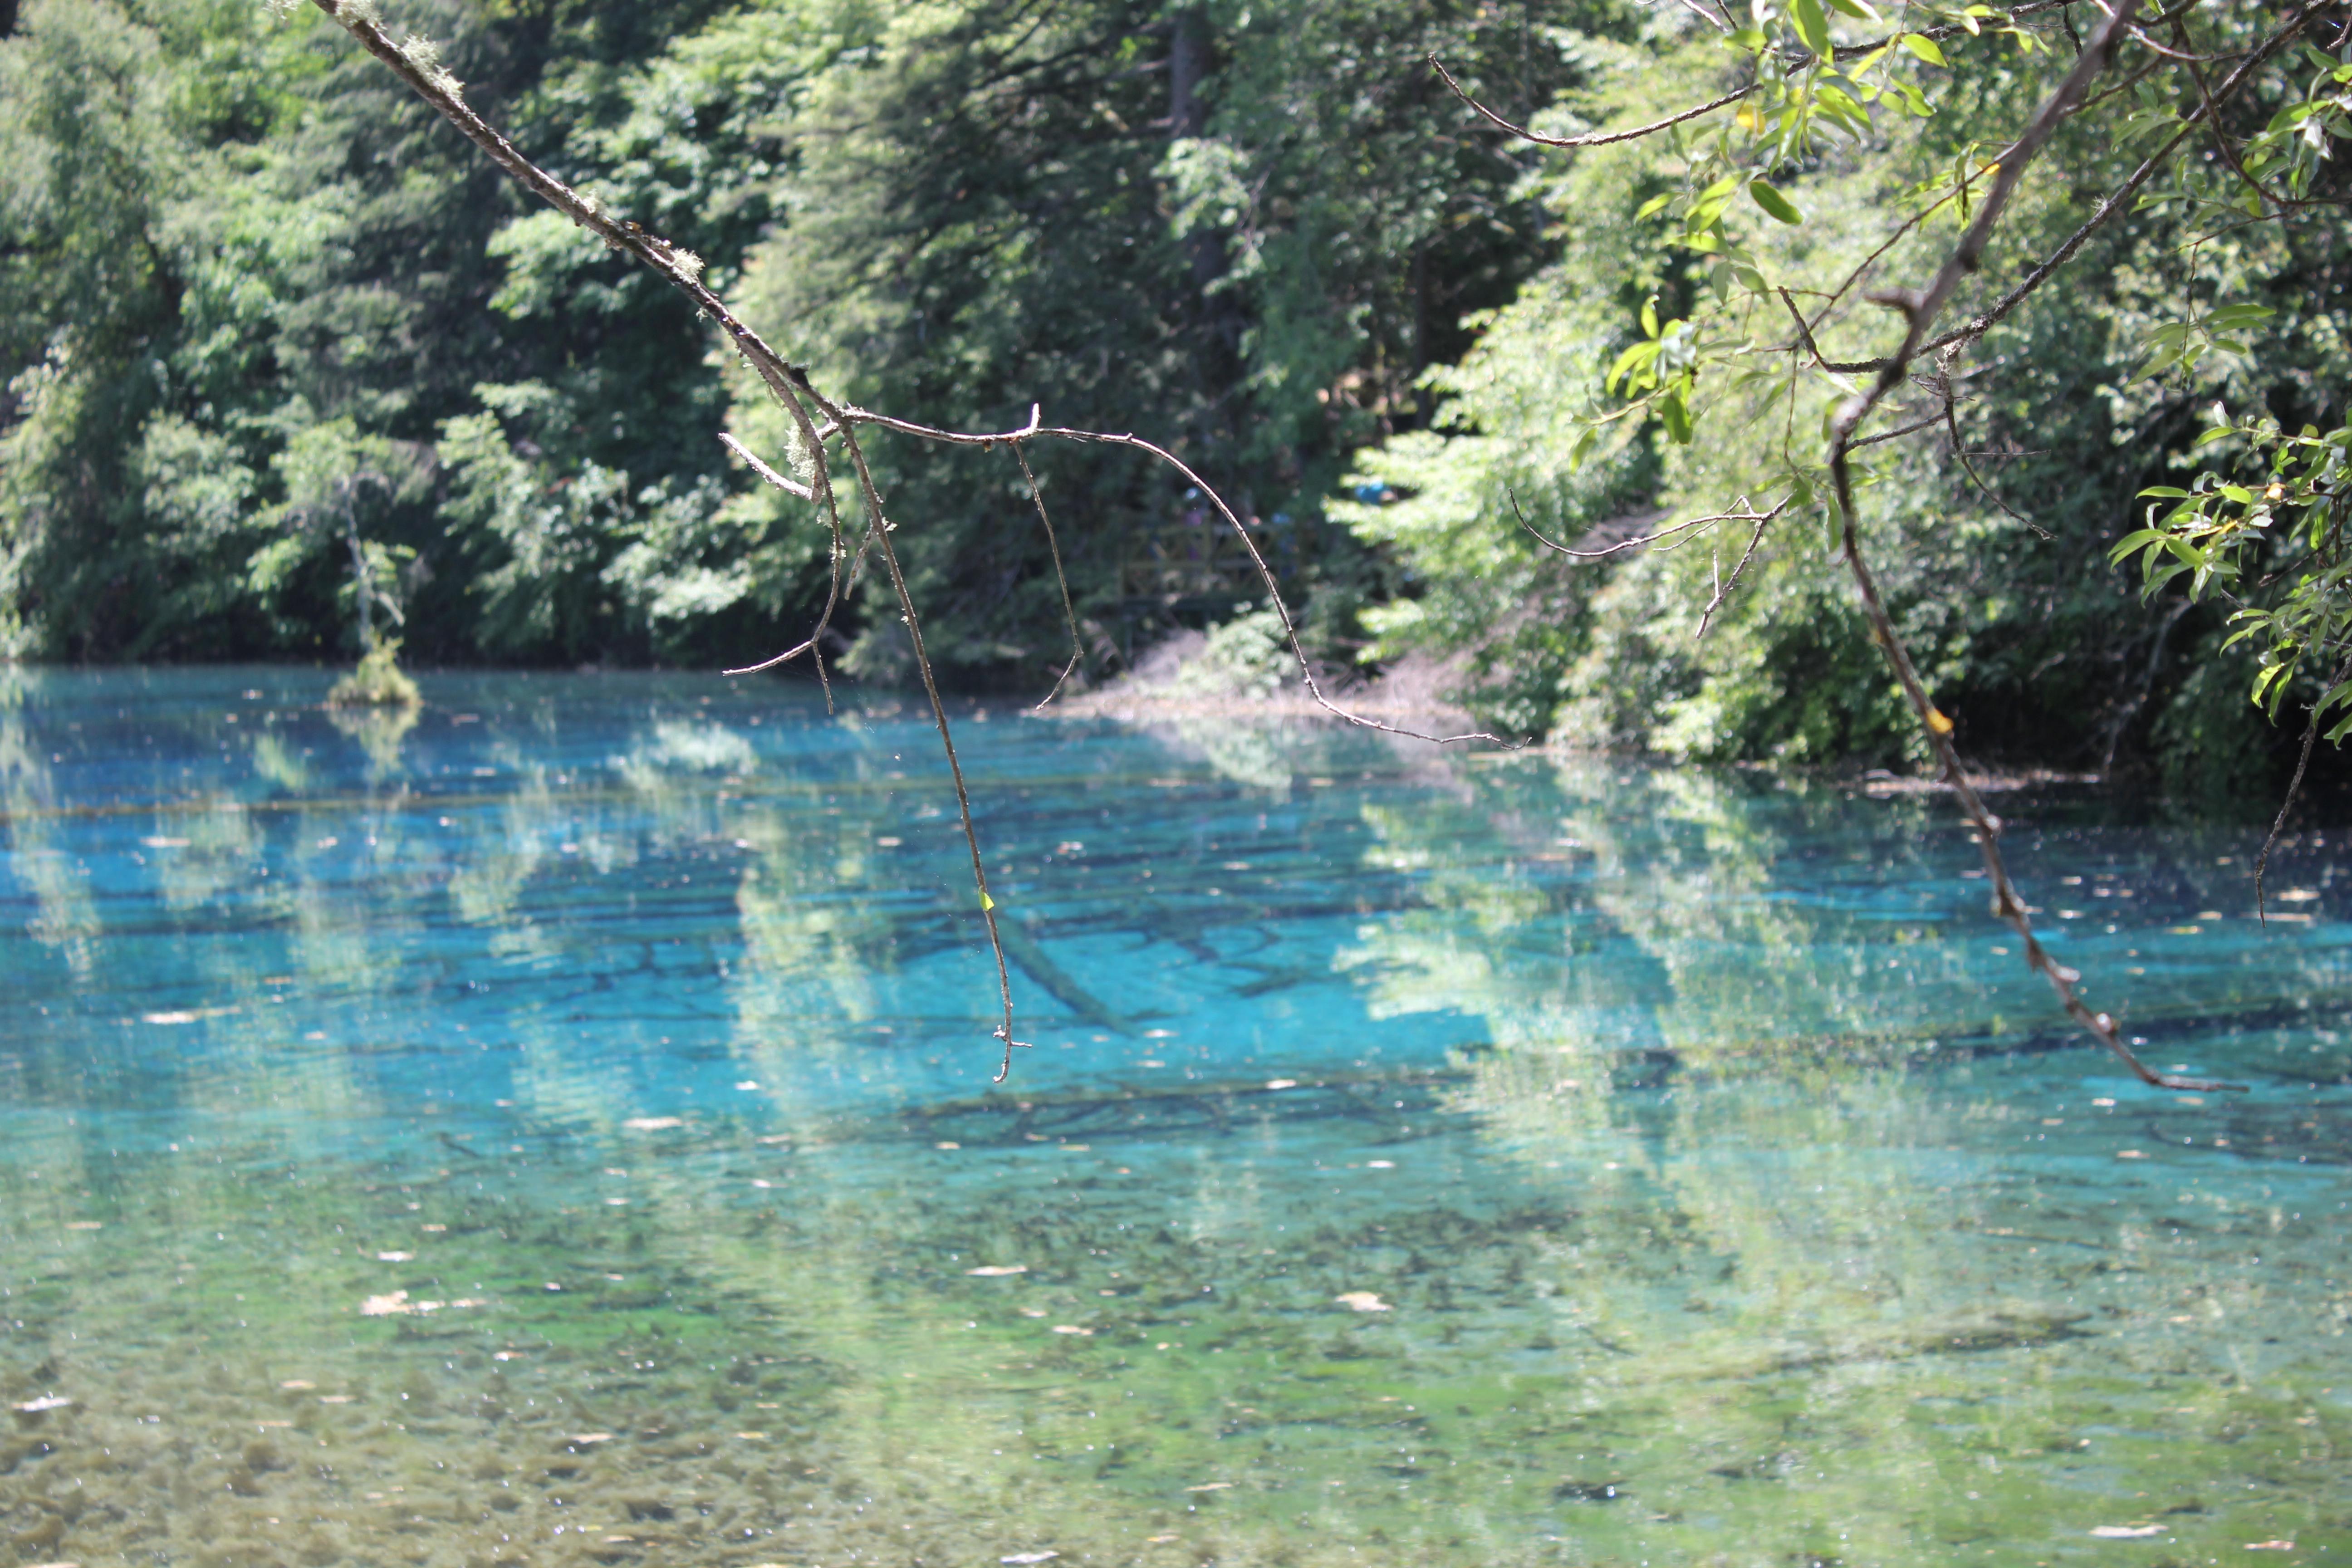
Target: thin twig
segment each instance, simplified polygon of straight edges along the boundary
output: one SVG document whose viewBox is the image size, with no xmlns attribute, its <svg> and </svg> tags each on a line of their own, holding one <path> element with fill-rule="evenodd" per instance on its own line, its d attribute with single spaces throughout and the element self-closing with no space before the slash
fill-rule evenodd
<svg viewBox="0 0 2352 1568">
<path fill-rule="evenodd" d="M 1427 60 L 1458 99 L 1482 117 L 1507 133 L 1540 146 L 1569 149 L 1603 145 L 1636 140 L 1702 116 L 1738 100 L 1756 90 L 1758 84 L 1753 83 L 1699 106 L 1650 124 L 1622 132 L 1591 133 L 1580 137 L 1558 138 L 1543 136 L 1507 121 L 1470 96 L 1433 53 Z"/>
<path fill-rule="evenodd" d="M 1033 708 L 1032 712 L 1042 712 L 1084 658 L 1083 644 L 1056 537 L 1044 503 L 1040 489 L 1019 440 L 1013 441 L 1010 445 L 1023 473 L 1047 539 L 1072 640 L 1072 658 L 1055 681 L 1053 689 Z M 1039 422 L 1040 408 L 1033 404 L 1031 424 L 1034 428 Z"/>
<path fill-rule="evenodd" d="M 805 500 L 813 500 L 815 497 L 812 489 L 784 477 L 751 452 L 731 433 L 721 433 L 719 438 L 723 446 L 752 469 L 755 475 L 774 488 Z M 741 672 L 728 670 L 729 675 Z"/>
<path fill-rule="evenodd" d="M 1471 97 L 1433 53 L 1426 58 L 1458 99 L 1486 121 L 1509 134 L 1540 146 L 1573 149 L 1637 140 L 1697 118 L 1748 96 L 1761 84 L 1756 82 L 1709 102 L 1638 128 L 1566 138 L 1545 137 L 1508 121 Z M 1892 37 L 1867 43 L 1832 47 L 1829 54 L 1835 60 L 1858 58 L 1892 47 L 1896 40 Z M 2063 10 L 2074 0 L 2036 0 L 2013 8 L 2003 19 L 2013 25 L 2020 18 L 2052 9 Z M 1977 36 L 1983 24 L 1971 26 L 1943 25 L 1915 30 L 1918 36 L 1938 40 L 1955 37 L 1965 32 Z M 1806 51 L 1795 51 L 1787 58 L 1791 69 L 1802 69 L 1819 58 Z"/>
<path fill-rule="evenodd" d="M 1744 552 L 1737 563 L 1729 579 L 1718 582 L 1709 603 L 1703 613 L 1701 623 L 1693 641 L 1703 640 L 1714 616 L 1726 602 L 1756 553 L 1769 522 L 1786 509 L 1790 502 L 1785 499 L 1780 505 L 1757 518 L 1754 531 Z"/>
<path fill-rule="evenodd" d="M 2309 0 L 2278 31 L 2258 47 L 2212 94 L 2184 116 L 2179 129 L 2134 172 L 2058 249 L 1987 311 L 1941 337 L 1919 345 L 1914 353 L 1930 353 L 1982 337 L 2067 262 L 2093 235 L 2127 205 L 2127 200 L 2203 122 L 2233 98 L 2258 68 L 2304 27 L 2315 15 L 2337 0 Z M 2015 147 L 2003 155 L 2003 174 L 2018 153 Z"/>
<path fill-rule="evenodd" d="M 2280 837 L 2288 816 L 2297 800 L 2320 726 L 2320 701 L 2314 701 L 2294 773 L 2259 857 L 2255 875 L 2258 921 L 2266 929 L 2267 921 L 2264 886 L 2268 862 Z M 2347 657 L 2326 689 L 2331 691 L 2352 676 L 2352 657 Z"/>
<path fill-rule="evenodd" d="M 1009 1076 L 1013 1050 L 1031 1044 L 1015 1039 L 1008 962 L 999 929 L 995 902 L 990 891 L 966 783 L 955 749 L 950 727 L 933 668 L 923 644 L 919 614 L 889 535 L 892 531 L 860 444 L 842 411 L 810 394 L 842 429 L 845 448 L 855 468 L 865 505 L 907 627 L 918 668 L 949 766 L 982 916 L 992 946 L 1000 986 L 1003 1019 L 995 1033 L 1003 1045 L 1003 1057 L 994 1081 L 1001 1083 Z"/>
<path fill-rule="evenodd" d="M 837 607 L 856 586 L 865 559 L 877 536 L 871 520 L 853 556 L 847 548 L 823 440 L 838 428 L 830 420 L 821 428 L 811 419 L 787 379 L 780 399 L 795 422 L 811 459 L 814 483 L 811 487 L 823 510 L 830 530 L 828 595 L 817 619 L 805 641 L 758 664 L 722 671 L 730 676 L 762 672 L 809 653 L 823 690 L 828 714 L 834 711 L 833 696 L 822 647 Z M 733 448 L 742 450 L 731 437 L 721 436 Z M 848 558 L 846 574 L 844 571 L 845 556 Z"/>
<path fill-rule="evenodd" d="M 1976 268 L 2019 179 L 2105 67 L 2119 36 L 2138 8 L 2138 0 L 2116 0 L 2112 11 L 2080 54 L 2071 71 L 2003 157 L 2000 174 L 1970 226 L 1926 290 L 1884 298 L 1906 314 L 1906 338 L 1869 387 L 1851 396 L 1832 423 L 1830 464 L 1841 514 L 1843 552 L 1874 634 L 1942 766 L 1943 777 L 1974 828 L 1993 892 L 1993 913 L 2018 931 L 2029 967 L 2045 976 L 2066 1012 L 2150 1086 L 2174 1089 L 2215 1090 L 2242 1087 L 2159 1072 L 2144 1064 L 2126 1044 L 2111 1014 L 2091 1011 L 2075 990 L 2081 975 L 2052 959 L 2033 931 L 2026 903 L 2012 884 L 1997 842 L 2000 826 L 1969 783 L 1952 740 L 1954 724 L 1933 702 L 1891 619 L 1859 545 L 1850 458 L 1857 428 L 1882 399 L 1904 382 L 1908 365 L 1923 350 L 1922 340 L 1964 276 Z"/>
<path fill-rule="evenodd" d="M 1349 724 L 1381 732 L 1444 745 L 1483 740 L 1514 750 L 1525 748 L 1528 739 L 1514 741 L 1486 731 L 1440 736 L 1390 724 L 1336 705 L 1325 693 L 1298 637 L 1295 619 L 1280 591 L 1278 579 L 1243 521 L 1215 488 L 1169 450 L 1137 436 L 1067 427 L 1024 428 L 1018 431 L 980 433 L 952 431 L 847 405 L 836 416 L 845 422 L 868 425 L 944 444 L 982 447 L 1020 437 L 1050 437 L 1088 444 L 1123 447 L 1140 451 L 1169 466 L 1212 503 L 1243 545 L 1268 592 L 1271 605 L 1282 623 L 1288 646 L 1300 668 L 1304 687 L 1316 706 Z"/>
<path fill-rule="evenodd" d="M 1795 323 L 1801 342 L 1817 365 L 1822 364 L 1822 359 L 1810 324 L 1804 316 L 1798 309 L 1789 289 L 1784 286 L 1776 290 Z"/>
<path fill-rule="evenodd" d="M 2220 121 L 2200 58 L 2193 53 L 2193 43 L 2189 35 L 2185 16 L 2174 17 L 2172 29 L 2189 53 L 2179 56 L 2186 64 L 2203 101 L 2208 127 L 2214 146 L 2236 175 L 2254 193 L 2259 209 L 2266 211 L 2284 210 L 2285 203 L 2275 198 L 2243 165 Z M 2140 41 L 2155 48 L 2154 41 L 2142 37 Z"/>
<path fill-rule="evenodd" d="M 1973 467 L 1957 427 L 1954 400 L 1948 389 L 1945 395 L 1942 413 L 1952 444 L 1954 452 L 1964 470 L 1988 500 L 2006 514 L 2025 525 L 2045 542 L 2053 541 L 2054 535 L 2011 507 L 1995 492 Z"/>
<path fill-rule="evenodd" d="M 1507 488 L 1507 495 L 1520 526 L 1545 547 L 1559 554 L 1580 561 L 1604 560 L 1622 552 L 1661 542 L 1710 523 L 1727 521 L 1756 522 L 1777 513 L 1757 515 L 1742 500 L 1742 510 L 1689 519 L 1653 533 L 1619 542 L 1597 551 L 1581 551 L 1559 543 L 1542 533 L 1527 520 L 1514 490 Z"/>
<path fill-rule="evenodd" d="M 1945 412 L 1939 410 L 1910 424 L 1853 441 L 1849 449 L 1854 449 L 1895 439 L 1942 422 Z"/>
<path fill-rule="evenodd" d="M 1729 22 L 1706 10 L 1695 0 L 1680 0 L 1684 6 L 1720 32 L 1727 32 L 1732 29 Z"/>
</svg>

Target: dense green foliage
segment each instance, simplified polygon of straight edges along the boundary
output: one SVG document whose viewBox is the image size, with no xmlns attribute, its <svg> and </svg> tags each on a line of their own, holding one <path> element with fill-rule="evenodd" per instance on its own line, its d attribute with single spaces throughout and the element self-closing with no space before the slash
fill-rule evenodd
<svg viewBox="0 0 2352 1568">
<path fill-rule="evenodd" d="M 823 534 L 724 458 L 721 427 L 781 452 L 779 416 L 735 383 L 677 296 L 521 195 L 310 6 L 277 20 L 253 1 L 53 0 L 30 5 L 1 51 L 7 246 L 0 326 L 15 379 L 0 507 L 6 645 L 20 655 L 91 658 L 350 653 L 362 574 L 425 660 L 727 659 L 762 650 L 804 624 L 823 595 Z M 469 97 L 532 158 L 707 260 L 709 280 L 841 396 L 937 424 L 1017 423 L 1036 402 L 1065 423 L 1131 430 L 1173 444 L 1255 516 L 1299 594 L 1338 618 L 1381 582 L 1365 551 L 1318 528 L 1322 500 L 1360 445 L 1413 421 L 1413 375 L 1466 346 L 1463 313 L 1506 301 L 1546 247 L 1517 153 L 1455 131 L 1460 110 L 1421 64 L 1428 50 L 1470 60 L 1520 96 L 1549 97 L 1580 70 L 1557 26 L 1608 5 L 1533 3 L 1510 12 L 1393 0 L 1192 10 L 1100 0 L 880 6 L 833 0 L 609 6 L 442 0 L 403 9 L 391 25 L 434 37 Z M 1015 471 L 895 447 L 880 458 L 940 657 L 966 679 L 1032 679 L 1063 637 L 1044 541 Z M 1076 456 L 1043 472 L 1100 653 L 1243 600 L 1238 552 L 1202 524 L 1200 504 L 1129 459 Z M 895 647 L 875 635 L 851 667 L 887 674 Z"/>
<path fill-rule="evenodd" d="M 1791 324 L 1802 309 L 1822 357 L 1868 359 L 1900 335 L 1867 292 L 1927 281 L 2012 137 L 2072 66 L 2092 6 L 1912 6 L 1884 23 L 1860 0 L 1755 6 L 1752 26 L 1608 0 L 1187 4 L 1150 0 L 674 0 L 622 9 L 570 0 L 415 0 L 389 24 L 435 39 L 470 100 L 543 165 L 706 260 L 706 280 L 838 399 L 958 429 L 1010 428 L 1028 416 L 1165 441 L 1234 503 L 1327 653 L 1464 655 L 1474 704 L 1500 724 L 1696 758 L 1897 762 L 1919 747 L 1835 560 L 1822 431 L 1863 377 L 1825 369 Z M 793 640 L 824 597 L 827 538 L 806 506 L 751 483 L 715 435 L 789 458 L 784 417 L 667 285 L 527 200 L 310 6 L 277 17 L 248 0 L 36 0 L 0 47 L 0 344 L 14 377 L 0 424 L 0 640 L 16 655 L 88 658 L 352 654 L 372 615 L 425 661 L 738 660 Z M 2332 206 L 2345 108 L 2336 18 L 2270 59 L 2063 270 L 1882 410 L 1858 518 L 1911 649 L 1972 751 L 2092 766 L 2151 755 L 2183 786 L 2242 786 L 2295 746 L 2293 713 L 2340 677 L 2346 240 Z M 887 437 L 876 455 L 934 655 L 956 680 L 1042 685 L 1067 647 L 1045 539 L 1011 458 Z M 1062 447 L 1034 454 L 1098 674 L 1172 624 L 1243 611 L 1259 589 L 1201 500 L 1128 450 Z M 2055 249 L 2279 20 L 2265 10 L 2204 7 L 2125 47 L 2101 90 L 2034 165 L 1947 320 L 1963 321 Z M 1425 68 L 1434 53 L 1475 97 L 1556 135 L 1644 122 L 1744 87 L 1714 112 L 1624 144 L 1547 153 L 1484 123 Z M 851 671 L 888 679 L 908 658 L 893 608 L 866 596 L 837 621 Z M 1591 550 L 1718 512 L 1664 543 L 1572 563 L 1536 537 Z"/>
<path fill-rule="evenodd" d="M 1800 5 L 1768 31 L 1725 41 L 1691 24 L 1675 55 L 1626 55 L 1541 122 L 1555 133 L 1644 122 L 1753 80 L 1759 91 L 1692 125 L 1622 146 L 1559 154 L 1528 189 L 1562 218 L 1563 255 L 1492 321 L 1469 358 L 1428 378 L 1445 404 L 1435 428 L 1391 442 L 1375 471 L 1405 499 L 1338 510 L 1427 574 L 1431 591 L 1371 614 L 1388 646 L 1475 649 L 1485 708 L 1500 721 L 1696 758 L 1897 761 L 1924 748 L 1840 565 L 1825 463 L 1829 416 L 1869 377 L 1822 370 L 1798 341 L 1791 310 L 1801 308 L 1826 358 L 1855 362 L 1893 349 L 1903 323 L 1864 293 L 1925 286 L 1956 239 L 1993 160 L 2075 61 L 2071 20 L 2054 7 L 2014 26 L 1911 34 Z M 2270 626 L 2268 600 L 2137 594 L 2106 558 L 2137 524 L 2143 486 L 2185 487 L 2215 453 L 2196 444 L 2217 403 L 2237 449 L 2276 447 L 2278 428 L 2343 424 L 2350 251 L 2332 206 L 2284 211 L 2252 195 L 2228 155 L 2288 141 L 2304 149 L 2301 197 L 2331 194 L 2345 67 L 2310 48 L 2258 75 L 2221 116 L 2228 149 L 2200 134 L 2054 278 L 1948 363 L 1927 359 L 1871 430 L 1927 427 L 1869 451 L 1859 522 L 1906 641 L 1970 750 L 2093 767 L 2151 752 L 2178 787 L 2256 795 L 2299 727 L 2271 731 L 2246 700 L 2255 647 L 2223 651 L 2232 636 Z M 2112 74 L 2137 79 L 2064 124 L 2004 216 L 1990 256 L 1938 325 L 1963 325 L 2050 256 L 2180 122 L 2198 91 L 2171 57 L 2133 45 Z M 1706 612 L 1753 537 L 1744 520 L 1696 530 L 1610 566 L 1568 565 L 1517 525 L 1591 548 L 1683 518 L 1783 507 L 1709 624 Z M 2279 18 L 2216 9 L 2176 40 L 2220 79 Z M 2294 458 L 2313 538 L 2334 527 L 2331 443 L 2314 433 Z M 2292 595 L 2288 584 L 2260 581 L 2307 543 L 2247 527 L 2231 536 L 2252 553 L 2225 584 Z M 1835 69 L 1808 53 L 1810 26 L 1843 46 Z M 2315 647 L 2341 637 L 2336 620 L 2296 633 Z M 1937 375 L 1949 374 L 1953 418 L 1943 421 Z"/>
</svg>

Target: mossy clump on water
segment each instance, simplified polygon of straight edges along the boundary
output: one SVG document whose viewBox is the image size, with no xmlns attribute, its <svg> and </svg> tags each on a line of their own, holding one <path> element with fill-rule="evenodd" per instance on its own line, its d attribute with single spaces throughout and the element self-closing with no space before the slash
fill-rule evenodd
<svg viewBox="0 0 2352 1568">
<path fill-rule="evenodd" d="M 396 658 L 400 644 L 396 639 L 379 639 L 364 651 L 355 669 L 334 683 L 326 699 L 329 707 L 415 707 L 422 701 L 415 681 L 397 667 Z"/>
</svg>

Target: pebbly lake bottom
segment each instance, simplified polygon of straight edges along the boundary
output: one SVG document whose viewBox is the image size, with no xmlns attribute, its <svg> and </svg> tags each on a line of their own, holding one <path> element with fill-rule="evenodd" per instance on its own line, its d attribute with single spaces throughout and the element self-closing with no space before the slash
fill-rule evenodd
<svg viewBox="0 0 2352 1568">
<path fill-rule="evenodd" d="M 1282 1089 L 1202 1085 L 1221 1134 L 945 1149 L 889 1128 L 811 1145 L 748 1125 L 662 1118 L 601 1142 L 476 1121 L 349 1164 L 205 1141 L 101 1166 L 14 1173 L 0 1493 L 23 1561 L 339 1563 L 1512 1563 L 2234 1562 L 2252 1547 L 2316 1563 L 2352 1552 L 2352 1405 L 2339 1172 L 2312 1170 L 2308 1117 L 2237 1111 L 2230 1131 L 2263 1150 L 2255 1168 L 2214 1149 L 2211 1119 L 2149 1095 L 2089 1109 L 2051 1058 L 2026 1077 L 1986 1068 L 1869 1071 L 1811 1086 L 1696 1082 L 1641 1093 L 1634 1137 L 1495 1142 L 1469 1112 L 1479 1075 Z"/>
<path fill-rule="evenodd" d="M 1574 1563 L 2336 1563 L 2352 1555 L 2347 947 L 2325 834 L 2288 847 L 2271 927 L 2247 920 L 2238 838 L 2022 802 L 2008 810 L 2028 897 L 2157 1058 L 2245 1080 L 2242 1096 L 2158 1095 L 2073 1038 L 2008 963 L 1937 805 L 1558 758 L 1437 762 L 1345 738 L 971 725 L 966 734 L 1035 1047 L 992 1090 L 984 973 L 914 721 L 702 682 L 446 678 L 406 731 L 342 734 L 316 711 L 308 671 L 49 676 L 0 692 L 9 897 L 0 955 L 12 982 L 0 1089 L 0 1542 L 23 1564 Z"/>
</svg>

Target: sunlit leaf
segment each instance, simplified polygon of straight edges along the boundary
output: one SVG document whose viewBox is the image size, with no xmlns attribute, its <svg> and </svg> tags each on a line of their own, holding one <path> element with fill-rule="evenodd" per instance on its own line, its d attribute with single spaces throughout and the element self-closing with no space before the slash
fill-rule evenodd
<svg viewBox="0 0 2352 1568">
<path fill-rule="evenodd" d="M 1758 206 L 1778 221 L 1790 225 L 1800 225 L 1804 221 L 1801 213 L 1780 191 L 1760 178 L 1749 182 L 1748 193 Z"/>
<path fill-rule="evenodd" d="M 1657 405 L 1657 410 L 1672 440 L 1678 445 L 1688 445 L 1692 438 L 1693 422 L 1685 396 L 1684 387 L 1678 385 L 1660 399 Z"/>
<path fill-rule="evenodd" d="M 1939 67 L 1945 67 L 1948 61 L 1936 41 L 1920 34 L 1906 33 L 1901 36 L 1900 43 L 1909 53 L 1924 62 Z"/>
<path fill-rule="evenodd" d="M 1831 53 L 1832 46 L 1827 20 L 1820 0 L 1793 0 L 1790 17 L 1803 44 L 1816 57 L 1826 59 Z"/>
</svg>

